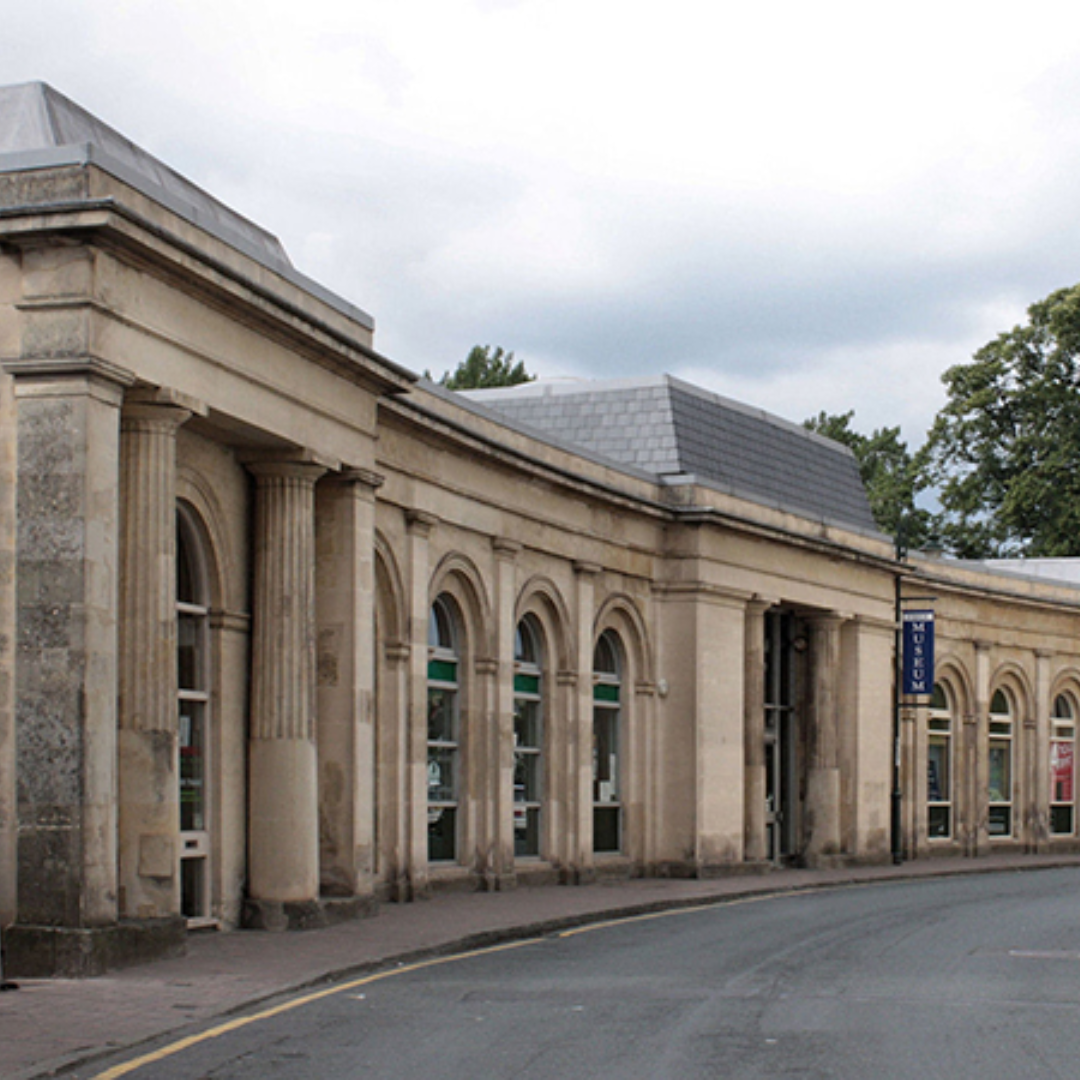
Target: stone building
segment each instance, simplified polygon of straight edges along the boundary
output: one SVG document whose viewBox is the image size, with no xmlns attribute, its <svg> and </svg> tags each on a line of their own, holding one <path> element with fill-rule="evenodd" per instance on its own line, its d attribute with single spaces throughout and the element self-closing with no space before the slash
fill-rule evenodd
<svg viewBox="0 0 1080 1080">
<path fill-rule="evenodd" d="M 190 926 L 305 928 L 446 888 L 505 889 L 523 882 L 574 884 L 605 875 L 706 875 L 890 857 L 895 724 L 903 753 L 900 841 L 908 858 L 1018 844 L 1029 850 L 1077 846 L 1073 760 L 1080 695 L 1080 591 L 1070 582 L 917 557 L 902 564 L 872 521 L 850 452 L 796 426 L 669 378 L 602 384 L 566 383 L 465 397 L 434 387 L 375 351 L 371 317 L 296 272 L 278 241 L 46 86 L 0 89 L 0 917 L 9 973 L 87 973 L 180 948 Z M 935 596 L 939 646 L 937 690 L 893 712 L 897 582 L 910 597 Z"/>
</svg>

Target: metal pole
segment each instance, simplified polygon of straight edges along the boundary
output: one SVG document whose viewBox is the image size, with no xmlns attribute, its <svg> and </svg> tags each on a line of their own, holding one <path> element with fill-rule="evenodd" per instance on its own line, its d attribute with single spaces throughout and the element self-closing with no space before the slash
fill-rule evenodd
<svg viewBox="0 0 1080 1080">
<path fill-rule="evenodd" d="M 899 866 L 903 860 L 901 767 L 901 705 L 903 670 L 902 661 L 901 603 L 902 597 L 902 562 L 906 554 L 904 523 L 902 519 L 897 529 L 896 544 L 897 571 L 894 580 L 894 665 L 892 786 L 891 801 L 891 846 L 892 862 Z"/>
</svg>

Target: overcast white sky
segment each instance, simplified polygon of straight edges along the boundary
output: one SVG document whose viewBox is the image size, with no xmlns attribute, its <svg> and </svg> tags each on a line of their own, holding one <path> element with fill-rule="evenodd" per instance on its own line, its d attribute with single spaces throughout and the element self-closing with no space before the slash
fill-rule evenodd
<svg viewBox="0 0 1080 1080">
<path fill-rule="evenodd" d="M 413 370 L 453 368 L 475 343 L 502 344 L 542 376 L 605 377 L 670 373 L 797 421 L 817 412 L 855 410 L 858 429 L 898 423 L 917 444 L 944 399 L 939 374 L 1024 317 L 1026 305 L 1080 278 L 1080 6 L 1074 2 L 726 2 L 722 0 L 290 0 L 37 0 L 6 6 L 0 38 L 0 82 L 44 80 L 282 239 L 296 267 L 374 315 L 380 351 Z"/>
</svg>

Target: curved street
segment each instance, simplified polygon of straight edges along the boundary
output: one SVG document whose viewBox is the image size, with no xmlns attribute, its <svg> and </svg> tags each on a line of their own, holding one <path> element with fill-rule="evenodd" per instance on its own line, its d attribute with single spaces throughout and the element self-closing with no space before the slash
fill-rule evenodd
<svg viewBox="0 0 1080 1080">
<path fill-rule="evenodd" d="M 704 1077 L 962 1078 L 1077 1077 L 1080 1063 L 1080 876 L 1074 868 L 1035 873 L 975 875 L 762 897 L 585 927 L 462 957 L 439 959 L 345 982 L 286 1002 L 285 1008 L 177 1050 L 167 1045 L 134 1069 L 135 1057 L 77 1073 L 79 1077 L 229 1080 L 438 1076 L 442 1080 Z"/>
</svg>

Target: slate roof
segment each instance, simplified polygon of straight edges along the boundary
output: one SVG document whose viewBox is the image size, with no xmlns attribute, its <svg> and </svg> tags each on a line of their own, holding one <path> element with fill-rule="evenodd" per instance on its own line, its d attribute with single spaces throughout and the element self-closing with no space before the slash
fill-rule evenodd
<svg viewBox="0 0 1080 1080">
<path fill-rule="evenodd" d="M 92 163 L 285 278 L 371 330 L 374 325 L 371 316 L 295 271 L 278 237 L 234 211 L 47 84 L 36 82 L 0 87 L 0 173 Z"/>
<path fill-rule="evenodd" d="M 666 478 L 691 477 L 759 503 L 870 532 L 878 533 L 853 453 L 846 447 L 772 415 L 715 394 L 670 376 L 636 380 L 535 382 L 504 389 L 466 392 L 465 396 L 513 421 L 618 463 Z"/>
</svg>

